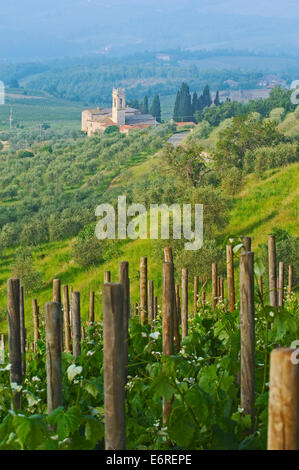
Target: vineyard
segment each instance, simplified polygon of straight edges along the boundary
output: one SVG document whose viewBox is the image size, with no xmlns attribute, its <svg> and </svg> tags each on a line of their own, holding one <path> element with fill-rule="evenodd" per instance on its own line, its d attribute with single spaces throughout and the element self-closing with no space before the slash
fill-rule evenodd
<svg viewBox="0 0 299 470">
<path fill-rule="evenodd" d="M 8 339 L 1 334 L 0 405 L 0 450 L 137 449 L 299 449 L 299 372 L 296 349 L 290 347 L 299 336 L 298 302 L 294 293 L 292 265 L 288 267 L 288 282 L 284 282 L 286 266 L 280 261 L 277 275 L 275 236 L 268 236 L 269 286 L 263 284 L 264 268 L 251 251 L 251 238 L 245 237 L 239 245 L 226 247 L 227 279 L 218 276 L 216 262 L 212 266 L 212 293 L 210 301 L 206 285 L 199 286 L 198 275 L 194 279 L 192 298 L 187 268 L 180 273 L 181 285 L 175 284 L 175 270 L 171 248 L 165 248 L 162 275 L 163 286 L 162 299 L 156 298 L 153 281 L 148 279 L 148 258 L 142 257 L 140 263 L 140 301 L 132 306 L 130 302 L 129 262 L 120 262 L 118 283 L 111 283 L 111 272 L 106 272 L 102 290 L 103 312 L 94 312 L 94 292 L 90 293 L 89 322 L 81 322 L 80 293 L 54 279 L 53 283 L 53 299 L 41 310 L 36 299 L 32 301 L 34 326 L 33 337 L 27 334 L 24 311 L 24 291 L 18 279 L 8 279 Z M 235 270 L 238 263 L 240 274 L 239 293 L 235 291 Z"/>
</svg>

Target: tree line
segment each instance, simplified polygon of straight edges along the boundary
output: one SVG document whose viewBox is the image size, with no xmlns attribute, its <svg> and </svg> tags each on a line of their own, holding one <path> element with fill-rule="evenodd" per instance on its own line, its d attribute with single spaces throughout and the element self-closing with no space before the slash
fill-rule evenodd
<svg viewBox="0 0 299 470">
<path fill-rule="evenodd" d="M 155 94 L 151 106 L 149 104 L 149 100 L 147 95 L 145 95 L 143 100 L 140 102 L 136 99 L 130 100 L 127 102 L 128 106 L 139 110 L 144 114 L 150 114 L 154 117 L 155 117 L 158 122 L 161 123 L 161 106 L 159 94 Z"/>
</svg>

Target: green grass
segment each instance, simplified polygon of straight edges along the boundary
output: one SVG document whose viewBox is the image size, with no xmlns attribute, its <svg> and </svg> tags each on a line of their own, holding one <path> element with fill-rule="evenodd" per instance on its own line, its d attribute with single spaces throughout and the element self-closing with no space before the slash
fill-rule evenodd
<svg viewBox="0 0 299 470">
<path fill-rule="evenodd" d="M 299 204 L 299 189 L 298 185 L 299 177 L 299 163 L 296 163 L 281 169 L 269 170 L 262 179 L 257 180 L 253 174 L 248 177 L 243 190 L 235 199 L 234 206 L 232 210 L 227 234 L 235 236 L 240 235 L 247 235 L 253 237 L 253 247 L 257 247 L 258 244 L 265 241 L 268 235 L 274 227 L 287 230 L 291 234 L 298 235 L 299 229 L 299 220 L 298 216 Z"/>
</svg>

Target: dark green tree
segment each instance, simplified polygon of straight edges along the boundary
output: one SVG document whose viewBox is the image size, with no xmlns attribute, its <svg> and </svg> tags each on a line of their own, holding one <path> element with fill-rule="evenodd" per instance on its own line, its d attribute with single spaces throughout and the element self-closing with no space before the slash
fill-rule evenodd
<svg viewBox="0 0 299 470">
<path fill-rule="evenodd" d="M 211 95 L 210 94 L 210 90 L 208 85 L 206 85 L 203 91 L 203 107 L 209 107 L 212 103 Z"/>
<path fill-rule="evenodd" d="M 149 105 L 148 98 L 146 95 L 144 98 L 142 110 L 144 114 L 149 114 Z"/>
<path fill-rule="evenodd" d="M 158 94 L 157 93 L 154 97 L 150 110 L 150 114 L 154 117 L 155 117 L 158 122 L 161 123 L 161 108 L 160 99 Z"/>
<path fill-rule="evenodd" d="M 219 92 L 217 89 L 216 95 L 214 101 L 215 106 L 219 106 L 220 104 Z"/>
<path fill-rule="evenodd" d="M 196 90 L 193 94 L 192 101 L 192 106 L 193 116 L 199 109 L 199 101 L 198 96 L 196 92 Z"/>
<path fill-rule="evenodd" d="M 184 82 L 181 87 L 177 94 L 174 110 L 174 113 L 173 117 L 176 122 L 192 121 L 193 117 L 193 112 L 190 92 L 188 84 Z"/>
</svg>

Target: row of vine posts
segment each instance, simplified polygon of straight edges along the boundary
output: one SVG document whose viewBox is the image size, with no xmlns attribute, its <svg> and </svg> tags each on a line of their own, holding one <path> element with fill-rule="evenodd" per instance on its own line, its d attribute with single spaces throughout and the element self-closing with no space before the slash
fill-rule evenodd
<svg viewBox="0 0 299 470">
<path fill-rule="evenodd" d="M 129 263 L 125 261 L 119 264 L 119 283 L 112 283 L 110 272 L 105 272 L 102 294 L 104 362 L 105 449 L 120 450 L 126 448 L 125 391 L 128 367 L 128 326 L 131 308 L 130 297 Z M 49 414 L 63 403 L 61 356 L 63 349 L 72 354 L 76 359 L 81 353 L 81 339 L 85 334 L 85 327 L 81 325 L 80 304 L 80 293 L 74 291 L 66 285 L 62 286 L 62 299 L 60 279 L 54 279 L 53 284 L 53 301 L 45 305 L 46 358 L 47 384 L 47 408 Z M 271 352 L 268 436 L 268 450 L 299 450 L 299 365 L 292 364 L 291 359 L 294 349 L 288 348 L 277 348 Z M 252 431 L 254 431 L 255 359 L 255 333 L 254 276 L 254 254 L 251 250 L 251 238 L 246 236 L 243 240 L 243 251 L 240 256 L 240 308 L 241 356 L 241 408 L 252 417 Z M 162 342 L 164 355 L 173 355 L 175 350 L 180 352 L 180 343 L 188 334 L 188 269 L 182 269 L 181 296 L 179 285 L 175 285 L 173 255 L 170 247 L 164 249 L 162 302 Z M 22 383 L 22 377 L 26 372 L 26 336 L 24 306 L 24 291 L 19 279 L 8 279 L 9 360 L 11 365 L 10 381 L 18 384 Z M 154 284 L 148 277 L 147 257 L 142 257 L 140 263 L 140 302 L 135 304 L 133 314 L 139 314 L 141 324 L 153 322 L 157 315 L 158 301 L 154 293 Z M 285 268 L 284 263 L 279 262 L 279 276 L 276 272 L 276 256 L 275 237 L 271 235 L 268 239 L 269 281 L 270 305 L 275 308 L 284 304 L 284 280 Z M 227 245 L 226 250 L 227 278 L 227 299 L 226 308 L 232 313 L 235 309 L 234 253 L 232 245 Z M 224 300 L 224 280 L 217 275 L 217 263 L 212 263 L 212 306 L 215 311 L 218 299 Z M 34 339 L 30 347 L 34 350 L 40 335 L 40 313 L 36 298 L 32 302 L 33 311 Z M 199 277 L 194 277 L 194 312 L 196 316 L 199 302 L 205 305 L 206 295 L 202 289 L 199 300 Z M 172 399 L 168 402 L 163 398 L 163 423 L 166 423 L 172 407 Z M 95 294 L 90 292 L 89 325 L 95 322 L 94 302 Z M 289 265 L 288 278 L 288 294 L 293 291 L 293 267 Z M 263 284 L 261 276 L 257 281 L 262 295 Z M 5 337 L 1 335 L 1 350 L 4 351 Z M 15 397 L 15 409 L 19 407 L 19 398 L 18 393 Z"/>
</svg>

